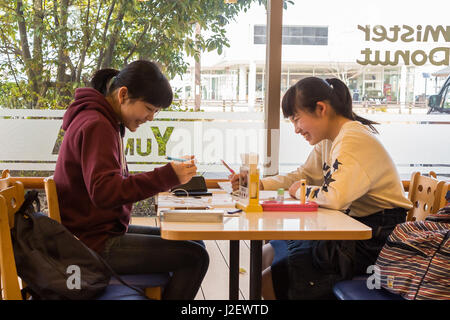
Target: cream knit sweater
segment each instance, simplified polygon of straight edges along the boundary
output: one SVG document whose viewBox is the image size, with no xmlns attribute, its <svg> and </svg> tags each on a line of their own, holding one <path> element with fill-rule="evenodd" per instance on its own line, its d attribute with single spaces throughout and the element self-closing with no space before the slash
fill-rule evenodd
<svg viewBox="0 0 450 320">
<path fill-rule="evenodd" d="M 334 141 L 324 140 L 316 145 L 304 164 L 295 171 L 287 174 L 261 179 L 265 190 L 275 190 L 279 188 L 287 189 L 295 182 L 301 179 L 306 179 L 308 185 L 306 189 L 307 200 L 314 201 L 323 207 L 344 211 L 348 209 L 351 216 L 363 217 L 384 209 L 399 207 L 410 209 L 412 205 L 405 195 L 400 178 L 392 159 L 378 139 L 371 133 L 367 127 L 356 121 L 351 121 L 344 124 Z M 299 198 L 299 189 L 295 197 Z"/>
</svg>

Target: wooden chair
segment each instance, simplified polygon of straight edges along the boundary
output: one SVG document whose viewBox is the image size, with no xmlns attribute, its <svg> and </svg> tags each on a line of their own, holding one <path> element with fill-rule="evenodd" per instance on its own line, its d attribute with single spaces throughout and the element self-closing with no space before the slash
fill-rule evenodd
<svg viewBox="0 0 450 320">
<path fill-rule="evenodd" d="M 44 177 L 10 177 L 7 169 L 2 172 L 2 176 L 9 176 L 9 178 L 3 180 L 8 181 L 8 184 L 12 184 L 15 182 L 21 182 L 25 189 L 41 189 L 45 190 L 48 212 L 49 217 L 61 223 L 61 219 L 59 209 L 58 199 L 57 197 L 56 186 L 52 177 L 42 178 Z"/>
<path fill-rule="evenodd" d="M 22 300 L 22 296 L 20 288 L 20 284 L 16 266 L 11 236 L 11 229 L 14 225 L 14 214 L 17 212 L 24 201 L 24 187 L 22 183 L 17 181 L 9 185 L 5 183 L 7 177 L 2 174 L 2 189 L 0 189 L 0 269 L 1 279 L 0 283 L 2 290 L 1 298 L 5 300 Z M 145 300 L 145 297 L 141 296 L 137 292 L 126 286 L 122 285 L 109 285 L 101 295 L 96 299 L 101 300 Z"/>
<path fill-rule="evenodd" d="M 412 172 L 411 179 L 407 184 L 403 180 L 403 185 L 408 193 L 408 198 L 413 204 L 413 208 L 408 211 L 407 216 L 407 221 L 417 221 L 424 220 L 428 214 L 436 213 L 440 208 L 444 207 L 446 203 L 445 196 L 450 187 L 450 184 L 443 181 L 438 181 L 434 172 L 429 172 L 429 177 L 422 175 L 418 172 Z M 394 294 L 382 288 L 378 290 L 368 290 L 366 282 L 367 277 L 356 277 L 356 278 L 339 282 L 333 287 L 333 291 L 336 297 L 340 300 L 403 300 L 402 296 Z"/>
<path fill-rule="evenodd" d="M 150 274 L 121 275 L 121 278 L 130 284 L 144 289 L 145 292 L 148 298 L 157 300 L 161 300 L 163 288 L 167 284 L 170 279 L 169 273 L 153 273 Z M 56 185 L 52 176 L 43 179 L 44 182 L 49 216 L 61 223 L 58 199 L 56 189 Z M 120 283 L 115 279 L 111 279 L 112 283 Z"/>
<path fill-rule="evenodd" d="M 49 217 L 61 223 L 58 198 L 56 190 L 56 186 L 52 176 L 47 178 L 37 177 L 10 177 L 8 170 L 3 170 L 0 182 L 0 189 L 18 183 L 23 186 L 24 189 L 44 189 L 46 196 L 48 212 Z M 121 278 L 130 284 L 144 289 L 145 292 L 148 298 L 157 300 L 161 300 L 163 289 L 170 279 L 169 273 L 153 273 L 149 274 L 121 275 Z M 118 285 L 121 283 L 113 278 L 110 284 L 113 285 Z"/>
<path fill-rule="evenodd" d="M 445 197 L 450 185 L 444 181 L 438 181 L 434 172 L 430 172 L 430 177 L 422 175 L 419 172 L 412 172 L 408 197 L 414 207 L 408 211 L 407 221 L 417 221 L 424 220 L 427 215 L 437 212 L 440 208 L 445 207 L 446 201 Z"/>
</svg>

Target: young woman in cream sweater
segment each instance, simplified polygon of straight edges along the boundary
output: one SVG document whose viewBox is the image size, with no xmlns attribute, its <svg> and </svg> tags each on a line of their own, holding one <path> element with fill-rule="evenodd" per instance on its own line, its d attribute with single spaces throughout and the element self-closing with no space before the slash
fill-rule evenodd
<svg viewBox="0 0 450 320">
<path fill-rule="evenodd" d="M 395 225 L 405 221 L 407 209 L 411 208 L 411 203 L 405 196 L 399 175 L 391 158 L 376 136 L 377 130 L 372 126 L 376 123 L 356 115 L 352 110 L 352 101 L 348 88 L 343 82 L 336 78 L 324 80 L 316 77 L 309 77 L 299 81 L 286 92 L 282 101 L 283 115 L 293 123 L 296 133 L 302 135 L 314 148 L 304 164 L 294 171 L 288 174 L 261 179 L 261 188 L 265 190 L 288 189 L 291 196 L 299 198 L 299 180 L 306 179 L 307 183 L 306 193 L 308 201 L 314 201 L 323 207 L 342 211 L 372 228 L 373 236 L 371 240 L 357 241 L 342 241 L 273 240 L 263 247 L 263 276 L 262 291 L 265 299 L 316 299 L 333 298 L 332 287 L 338 281 L 366 273 L 367 267 L 375 263 L 378 254 Z"/>
</svg>

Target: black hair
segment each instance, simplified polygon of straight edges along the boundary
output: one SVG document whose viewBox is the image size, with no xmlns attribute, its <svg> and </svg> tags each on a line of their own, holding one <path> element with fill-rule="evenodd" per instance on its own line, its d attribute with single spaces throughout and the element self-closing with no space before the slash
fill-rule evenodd
<svg viewBox="0 0 450 320">
<path fill-rule="evenodd" d="M 337 114 L 349 119 L 358 121 L 367 126 L 375 133 L 379 133 L 373 125 L 378 123 L 364 118 L 357 115 L 352 111 L 352 99 L 348 87 L 340 79 L 334 78 L 324 80 L 316 77 L 308 77 L 300 80 L 288 89 L 284 95 L 282 101 L 282 110 L 285 118 L 293 116 L 297 109 L 302 109 L 311 113 L 315 112 L 317 102 L 322 101 L 328 101 Z"/>
<path fill-rule="evenodd" d="M 173 98 L 173 93 L 169 82 L 163 74 L 157 64 L 153 62 L 145 60 L 138 60 L 129 64 L 119 71 L 119 70 L 108 68 L 99 70 L 94 74 L 90 83 L 92 87 L 101 93 L 105 96 L 109 95 L 116 89 L 125 86 L 128 90 L 128 95 L 130 99 L 138 99 L 149 103 L 159 108 L 166 108 L 171 105 Z"/>
</svg>

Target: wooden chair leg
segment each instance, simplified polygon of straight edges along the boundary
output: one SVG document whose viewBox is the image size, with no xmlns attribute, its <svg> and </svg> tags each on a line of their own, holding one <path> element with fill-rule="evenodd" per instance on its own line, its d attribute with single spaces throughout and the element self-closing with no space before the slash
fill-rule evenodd
<svg viewBox="0 0 450 320">
<path fill-rule="evenodd" d="M 161 300 L 162 296 L 162 287 L 147 287 L 149 288 L 145 288 L 145 292 L 146 296 L 150 299 L 157 300 Z"/>
</svg>

